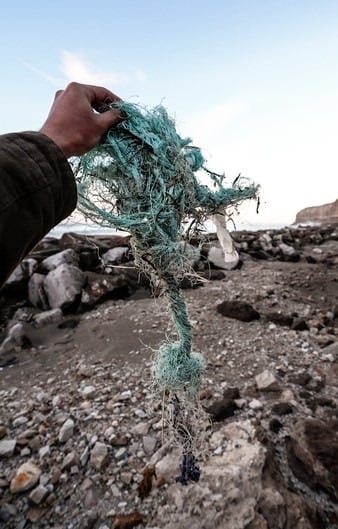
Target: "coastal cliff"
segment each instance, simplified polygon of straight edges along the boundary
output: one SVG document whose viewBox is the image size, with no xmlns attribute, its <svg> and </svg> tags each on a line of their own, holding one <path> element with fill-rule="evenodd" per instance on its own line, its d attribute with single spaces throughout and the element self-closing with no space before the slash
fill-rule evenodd
<svg viewBox="0 0 338 529">
<path fill-rule="evenodd" d="M 318 206 L 308 207 L 303 209 L 297 213 L 295 222 L 296 224 L 303 223 L 313 222 L 326 223 L 338 223 L 338 198 L 335 202 Z"/>
</svg>

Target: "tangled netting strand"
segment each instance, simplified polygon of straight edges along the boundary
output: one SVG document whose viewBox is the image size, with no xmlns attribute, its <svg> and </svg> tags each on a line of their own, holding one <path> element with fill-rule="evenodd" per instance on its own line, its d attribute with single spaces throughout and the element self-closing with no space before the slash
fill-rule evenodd
<svg viewBox="0 0 338 529">
<path fill-rule="evenodd" d="M 188 270 L 187 260 L 181 243 L 184 230 L 184 223 L 189 221 L 200 227 L 210 214 L 223 213 L 225 208 L 247 199 L 257 197 L 258 187 L 244 179 L 238 179 L 231 187 L 223 187 L 223 177 L 211 172 L 204 167 L 204 159 L 200 150 L 190 145 L 191 140 L 181 138 L 177 132 L 174 123 L 163 106 L 146 109 L 132 103 L 122 102 L 109 105 L 120 109 L 125 118 L 119 125 L 111 130 L 97 147 L 73 163 L 77 177 L 79 209 L 85 216 L 102 225 L 125 230 L 132 234 L 131 243 L 136 265 L 155 279 L 160 280 L 164 290 L 168 297 L 178 340 L 172 343 L 164 343 L 159 349 L 153 368 L 154 381 L 160 391 L 167 394 L 174 409 L 173 426 L 184 448 L 184 456 L 179 481 L 185 483 L 199 475 L 195 458 L 192 454 L 192 427 L 182 428 L 186 413 L 179 411 L 186 400 L 195 398 L 201 383 L 202 355 L 192 352 L 192 331 L 185 302 L 179 291 L 180 280 Z M 200 170 L 206 171 L 212 181 L 214 189 L 199 182 L 196 173 Z"/>
</svg>

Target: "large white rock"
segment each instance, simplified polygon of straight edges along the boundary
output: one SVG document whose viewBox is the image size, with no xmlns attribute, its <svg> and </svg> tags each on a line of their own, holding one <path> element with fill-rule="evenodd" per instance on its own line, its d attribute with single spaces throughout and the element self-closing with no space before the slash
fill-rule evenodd
<svg viewBox="0 0 338 529">
<path fill-rule="evenodd" d="M 84 273 L 78 268 L 72 265 L 66 264 L 62 264 L 47 274 L 44 283 L 45 292 L 46 292 L 50 308 L 60 308 L 63 310 L 72 305 L 80 298 L 85 279 Z"/>
<path fill-rule="evenodd" d="M 115 265 L 120 263 L 123 262 L 124 258 L 125 258 L 128 251 L 128 247 L 114 247 L 109 250 L 102 255 L 102 260 L 105 266 L 110 265 Z"/>
<path fill-rule="evenodd" d="M 227 254 L 226 257 L 221 247 L 215 246 L 211 246 L 208 253 L 208 260 L 211 264 L 217 268 L 227 270 L 233 270 L 238 264 L 239 260 L 239 256 L 236 250 Z"/>
<path fill-rule="evenodd" d="M 157 514 L 157 520 L 170 519 L 169 523 L 162 527 L 166 529 L 227 529 L 245 529 L 255 518 L 257 505 L 262 492 L 262 473 L 265 461 L 265 450 L 262 444 L 255 439 L 255 431 L 250 421 L 241 421 L 224 426 L 220 431 L 223 435 L 225 450 L 221 456 L 212 455 L 206 462 L 201 464 L 202 475 L 200 481 L 183 487 L 179 484 L 173 484 L 168 487 L 164 500 L 159 507 Z"/>
<path fill-rule="evenodd" d="M 79 256 L 72 248 L 67 249 L 52 255 L 44 259 L 41 263 L 44 269 L 50 271 L 55 269 L 63 264 L 67 264 L 77 266 L 79 265 Z"/>
</svg>

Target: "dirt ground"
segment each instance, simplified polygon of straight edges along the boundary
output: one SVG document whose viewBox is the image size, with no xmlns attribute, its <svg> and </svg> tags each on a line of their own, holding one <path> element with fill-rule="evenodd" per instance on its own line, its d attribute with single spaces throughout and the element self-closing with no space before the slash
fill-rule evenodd
<svg viewBox="0 0 338 529">
<path fill-rule="evenodd" d="M 320 316 L 337 308 L 338 280 L 335 268 L 319 264 L 260 261 L 247 260 L 241 269 L 226 272 L 224 280 L 208 282 L 198 288 L 184 290 L 193 329 L 195 349 L 203 353 L 207 360 L 206 379 L 214 377 L 234 382 L 248 378 L 269 365 L 274 366 L 282 361 L 294 369 L 302 364 L 304 351 L 319 349 L 309 331 L 299 332 L 270 323 L 265 316 L 271 311 L 289 315 L 295 313 L 308 319 Z M 23 392 L 32 385 L 46 383 L 51 376 L 64 378 L 68 369 L 83 359 L 88 363 L 105 363 L 111 359 L 118 366 L 129 364 L 141 366 L 150 359 L 161 342 L 172 334 L 170 315 L 165 298 L 151 298 L 149 292 L 140 290 L 136 295 L 126 300 L 109 301 L 82 315 L 67 317 L 62 326 L 55 324 L 40 329 L 28 328 L 27 333 L 34 347 L 17 353 L 13 365 L 0 371 L 0 389 L 7 389 L 14 386 Z M 259 320 L 248 323 L 224 317 L 216 311 L 216 306 L 225 300 L 239 300 L 251 303 L 261 316 Z M 215 371 L 223 365 L 227 367 Z"/>
<path fill-rule="evenodd" d="M 135 513 L 149 529 L 215 528 L 246 527 L 250 529 L 284 527 L 320 529 L 337 528 L 337 489 L 336 485 L 338 352 L 335 344 L 329 352 L 325 346 L 338 340 L 338 285 L 336 267 L 321 263 L 286 262 L 246 258 L 241 269 L 225 272 L 224 279 L 205 283 L 199 287 L 182 291 L 188 305 L 194 340 L 194 349 L 204 355 L 206 362 L 200 394 L 202 406 L 214 419 L 195 429 L 202 437 L 203 451 L 200 455 L 201 481 L 185 487 L 175 481 L 183 468 L 163 416 L 163 398 L 151 392 L 151 360 L 162 341 L 174 336 L 166 298 L 151 298 L 148 291 L 140 290 L 128 300 L 109 301 L 84 314 L 64 317 L 61 322 L 38 329 L 27 324 L 26 333 L 32 344 L 31 348 L 11 352 L 12 362 L 0 371 L 0 433 L 3 437 L 3 449 L 14 447 L 0 462 L 0 527 L 15 529 L 26 527 L 67 529 L 135 527 L 124 522 Z M 224 301 L 248 302 L 259 314 L 260 318 L 249 322 L 223 316 L 216 307 Z M 22 478 L 22 464 L 32 460 L 41 480 L 35 488 L 19 494 L 12 492 L 12 484 Z M 255 375 L 271 374 L 278 384 L 279 391 L 260 391 Z M 156 465 L 156 477 L 143 500 L 139 494 L 147 469 Z M 282 320 L 302 323 L 296 329 L 271 320 L 276 313 Z M 304 436 L 311 425 L 318 453 L 310 452 L 312 439 Z M 235 390 L 240 398 L 224 398 Z M 42 492 L 48 494 L 44 500 L 35 497 Z M 327 488 L 319 492 L 318 483 Z M 125 525 L 117 523 L 121 516 Z"/>
</svg>

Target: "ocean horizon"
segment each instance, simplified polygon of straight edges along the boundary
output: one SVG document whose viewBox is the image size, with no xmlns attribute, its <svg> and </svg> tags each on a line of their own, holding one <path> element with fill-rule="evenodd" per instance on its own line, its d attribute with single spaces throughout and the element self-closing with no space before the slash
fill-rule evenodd
<svg viewBox="0 0 338 529">
<path fill-rule="evenodd" d="M 88 236 L 111 235 L 127 235 L 129 232 L 89 223 L 69 222 L 70 221 L 61 223 L 52 229 L 46 236 L 47 237 L 61 238 L 66 233 L 75 233 Z M 255 231 L 273 229 L 279 229 L 292 226 L 291 224 L 279 222 L 263 223 L 251 223 L 237 222 L 239 223 L 228 222 L 228 226 L 229 231 Z M 207 233 L 212 233 L 217 231 L 214 225 L 210 220 L 205 223 L 205 229 Z"/>
</svg>

